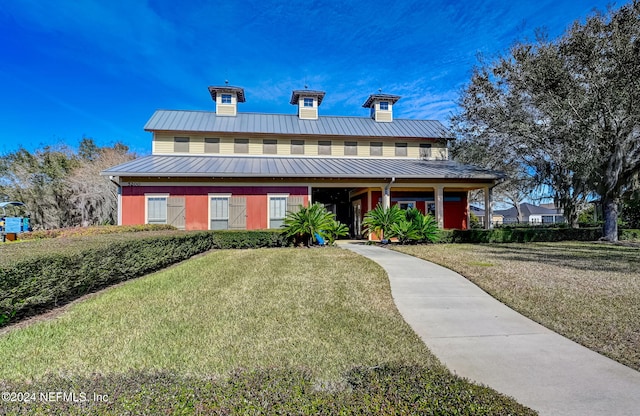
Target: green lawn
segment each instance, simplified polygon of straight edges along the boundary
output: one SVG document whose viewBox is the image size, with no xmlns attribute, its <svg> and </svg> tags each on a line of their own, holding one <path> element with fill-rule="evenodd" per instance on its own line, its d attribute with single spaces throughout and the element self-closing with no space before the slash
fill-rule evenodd
<svg viewBox="0 0 640 416">
<path fill-rule="evenodd" d="M 614 245 L 598 243 L 559 242 L 554 243 L 500 244 L 477 245 L 461 244 L 405 246 L 396 246 L 397 250 L 440 264 L 460 273 L 498 299 L 516 310 L 551 329 L 566 336 L 587 347 L 635 369 L 640 371 L 640 247 Z"/>
<path fill-rule="evenodd" d="M 127 282 L 74 305 L 60 316 L 0 335 L 0 392 L 75 392 L 89 398 L 87 403 L 61 400 L 4 401 L 5 414 L 72 414 L 76 415 L 157 414 L 421 414 L 531 415 L 536 413 L 487 387 L 475 385 L 454 375 L 442 366 L 400 316 L 392 300 L 387 275 L 378 265 L 345 249 L 328 248 L 320 249 L 282 249 L 220 250 L 195 258 L 155 274 Z"/>
<path fill-rule="evenodd" d="M 74 306 L 69 312 L 52 321 L 36 324 L 0 337 L 0 349 L 7 358 L 0 367 L 0 378 L 38 378 L 48 372 L 82 374 L 161 369 L 188 374 L 225 374 L 234 369 L 277 366 L 308 367 L 318 379 L 334 379 L 355 365 L 374 365 L 384 362 L 398 362 L 435 366 L 439 364 L 399 315 L 392 301 L 386 275 L 377 265 L 345 250 L 260 249 L 256 250 L 218 251 L 110 290 L 99 296 Z"/>
</svg>

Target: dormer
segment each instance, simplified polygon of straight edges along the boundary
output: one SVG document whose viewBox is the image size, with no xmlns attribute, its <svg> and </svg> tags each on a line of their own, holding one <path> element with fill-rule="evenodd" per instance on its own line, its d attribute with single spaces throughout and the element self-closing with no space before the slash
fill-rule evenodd
<svg viewBox="0 0 640 416">
<path fill-rule="evenodd" d="M 224 85 L 226 86 L 209 86 L 208 88 L 212 98 L 216 105 L 216 114 L 222 116 L 237 116 L 237 104 L 245 101 L 244 89 L 243 88 Z"/>
<path fill-rule="evenodd" d="M 371 117 L 377 122 L 392 122 L 393 120 L 392 106 L 402 97 L 396 95 L 384 94 L 371 94 L 362 107 L 371 109 Z"/>
<path fill-rule="evenodd" d="M 318 120 L 318 109 L 325 95 L 325 92 L 305 89 L 303 90 L 294 90 L 291 97 L 290 104 L 294 105 L 298 105 L 298 115 L 300 119 Z"/>
</svg>

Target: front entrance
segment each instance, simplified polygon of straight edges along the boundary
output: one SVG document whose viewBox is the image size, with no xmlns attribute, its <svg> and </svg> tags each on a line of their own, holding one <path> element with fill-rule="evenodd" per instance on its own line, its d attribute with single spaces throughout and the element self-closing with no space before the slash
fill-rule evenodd
<svg viewBox="0 0 640 416">
<path fill-rule="evenodd" d="M 350 188 L 312 188 L 312 203 L 320 203 L 324 205 L 327 210 L 335 214 L 338 221 L 346 225 L 350 228 L 350 234 L 353 235 L 352 213 L 352 209 L 349 196 Z"/>
</svg>

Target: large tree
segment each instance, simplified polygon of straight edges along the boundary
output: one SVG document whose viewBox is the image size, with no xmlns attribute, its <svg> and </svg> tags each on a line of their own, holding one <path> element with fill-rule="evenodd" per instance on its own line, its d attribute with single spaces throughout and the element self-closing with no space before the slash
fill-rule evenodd
<svg viewBox="0 0 640 416">
<path fill-rule="evenodd" d="M 109 224 L 115 223 L 117 212 L 117 186 L 106 177 L 100 176 L 100 171 L 132 159 L 136 156 L 129 152 L 127 147 L 119 143 L 111 147 L 97 147 L 91 138 L 83 138 L 77 151 L 66 146 L 46 147 L 31 152 L 23 148 L 0 157 L 0 193 L 4 198 L 24 202 L 31 216 L 33 228 L 44 229 L 84 225 Z"/>
<path fill-rule="evenodd" d="M 558 40 L 550 40 L 539 34 L 534 42 L 521 42 L 514 45 L 507 54 L 492 62 L 481 62 L 475 69 L 470 83 L 463 92 L 460 102 L 462 111 L 451 120 L 459 136 L 458 150 L 464 154 L 466 145 L 475 152 L 484 145 L 487 153 L 498 148 L 506 166 L 516 166 L 532 173 L 538 185 L 549 185 L 556 199 L 572 223 L 577 223 L 577 208 L 585 198 L 596 195 L 601 199 L 604 215 L 604 238 L 613 241 L 617 240 L 617 220 L 619 199 L 636 185 L 640 169 L 640 3 L 636 0 L 618 9 L 592 15 L 583 23 L 577 22 Z"/>
</svg>

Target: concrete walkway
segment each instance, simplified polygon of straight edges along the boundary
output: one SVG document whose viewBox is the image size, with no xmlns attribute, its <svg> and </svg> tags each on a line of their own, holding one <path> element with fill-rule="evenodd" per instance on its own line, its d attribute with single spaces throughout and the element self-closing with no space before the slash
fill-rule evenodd
<svg viewBox="0 0 640 416">
<path fill-rule="evenodd" d="M 542 415 L 640 415 L 640 373 L 579 345 L 547 329 L 510 309 L 455 272 L 426 261 L 387 249 L 359 244 L 341 244 L 341 246 L 371 259 L 381 265 L 389 275 L 393 298 L 401 314 L 436 356 L 454 373 L 491 387 L 514 398 L 519 402 L 538 411 Z"/>
</svg>

